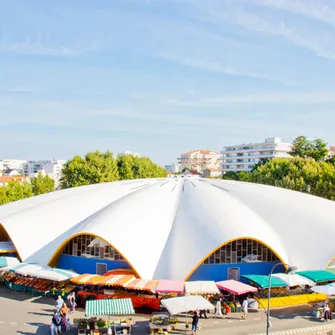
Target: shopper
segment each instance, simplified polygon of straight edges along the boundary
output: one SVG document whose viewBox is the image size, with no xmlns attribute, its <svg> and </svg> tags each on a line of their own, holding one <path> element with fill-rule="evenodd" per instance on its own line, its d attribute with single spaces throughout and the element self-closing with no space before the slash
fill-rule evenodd
<svg viewBox="0 0 335 335">
<path fill-rule="evenodd" d="M 216 306 L 215 318 L 219 316 L 220 317 L 222 317 L 223 316 L 222 311 L 222 307 L 221 302 L 222 302 L 221 298 L 217 301 Z"/>
<path fill-rule="evenodd" d="M 198 329 L 199 316 L 197 311 L 194 311 L 194 313 L 192 317 L 192 329 L 193 335 L 195 335 Z"/>
<path fill-rule="evenodd" d="M 246 298 L 243 300 L 242 307 L 243 315 L 242 317 L 245 321 L 247 318 L 248 310 L 249 300 L 250 299 Z"/>
</svg>

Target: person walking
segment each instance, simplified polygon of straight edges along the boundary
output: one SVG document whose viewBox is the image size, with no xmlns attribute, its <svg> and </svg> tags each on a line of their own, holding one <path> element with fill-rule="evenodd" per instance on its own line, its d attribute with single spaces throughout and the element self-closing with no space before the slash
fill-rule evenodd
<svg viewBox="0 0 335 335">
<path fill-rule="evenodd" d="M 325 321 L 332 320 L 332 314 L 330 309 L 328 305 L 329 304 L 326 304 L 323 309 L 323 316 Z"/>
<path fill-rule="evenodd" d="M 247 319 L 248 309 L 249 300 L 250 299 L 246 298 L 243 300 L 242 307 L 243 314 L 242 318 L 245 320 Z"/>
<path fill-rule="evenodd" d="M 58 313 L 56 311 L 52 319 L 51 328 L 51 334 L 54 335 L 61 335 L 61 319 Z"/>
<path fill-rule="evenodd" d="M 62 296 L 58 296 L 58 297 L 55 304 L 56 310 L 58 315 L 59 313 L 60 315 L 60 310 L 62 307 L 64 302 L 62 298 L 60 297 Z"/>
<path fill-rule="evenodd" d="M 194 311 L 192 318 L 192 329 L 193 335 L 195 335 L 198 329 L 199 316 L 197 311 Z"/>
<path fill-rule="evenodd" d="M 221 298 L 217 301 L 216 306 L 215 318 L 219 317 L 217 316 L 221 317 L 223 316 L 222 311 Z"/>
</svg>

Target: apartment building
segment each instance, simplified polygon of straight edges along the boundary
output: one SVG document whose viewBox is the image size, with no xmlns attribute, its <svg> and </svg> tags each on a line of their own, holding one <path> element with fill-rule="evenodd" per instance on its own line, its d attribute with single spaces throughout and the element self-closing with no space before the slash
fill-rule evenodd
<svg viewBox="0 0 335 335">
<path fill-rule="evenodd" d="M 1 162 L 0 166 L 1 170 L 8 170 L 6 169 L 14 170 L 18 170 L 21 174 L 23 170 L 23 166 L 26 162 L 25 160 L 11 159 L 2 159 Z"/>
<path fill-rule="evenodd" d="M 23 165 L 23 174 L 28 177 L 35 177 L 40 173 L 44 175 L 47 175 L 55 181 L 55 188 L 57 188 L 58 187 L 61 176 L 61 172 L 63 167 L 66 162 L 65 160 L 32 160 Z"/>
<path fill-rule="evenodd" d="M 203 174 L 206 169 L 211 168 L 220 168 L 220 162 L 219 164 L 220 155 L 219 153 L 211 150 L 194 150 L 181 154 L 180 158 L 178 158 L 178 162 L 180 166 L 180 170 L 188 169 L 192 171 L 196 171 Z"/>
<path fill-rule="evenodd" d="M 165 165 L 164 168 L 167 172 L 174 173 L 176 173 L 180 171 L 178 164 L 174 163 L 170 164 L 172 165 Z"/>
<path fill-rule="evenodd" d="M 267 138 L 264 142 L 256 143 L 252 143 L 229 146 L 225 146 L 221 152 L 221 161 L 222 171 L 225 172 L 231 171 L 238 172 L 244 171 L 249 172 L 253 169 L 254 165 L 261 161 L 263 159 L 270 159 L 280 157 L 291 157 L 288 153 L 291 149 L 291 143 L 284 142 L 283 143 L 279 137 L 275 137 L 271 138 Z"/>
</svg>

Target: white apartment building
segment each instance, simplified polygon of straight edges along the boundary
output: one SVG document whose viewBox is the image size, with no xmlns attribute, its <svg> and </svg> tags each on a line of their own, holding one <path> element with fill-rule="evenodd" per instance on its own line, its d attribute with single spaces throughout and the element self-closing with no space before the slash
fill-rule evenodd
<svg viewBox="0 0 335 335">
<path fill-rule="evenodd" d="M 118 154 L 121 156 L 127 155 L 131 155 L 131 156 L 139 158 L 141 156 L 137 153 L 135 153 L 131 151 L 123 151 L 125 152 Z"/>
<path fill-rule="evenodd" d="M 178 164 L 174 163 L 170 164 L 172 165 L 165 165 L 164 168 L 167 172 L 176 173 L 180 171 Z"/>
<path fill-rule="evenodd" d="M 263 159 L 270 159 L 278 157 L 291 157 L 288 153 L 291 149 L 292 145 L 291 143 L 283 142 L 277 136 L 272 138 L 267 138 L 264 142 L 258 143 L 252 143 L 237 145 L 229 146 L 225 146 L 221 152 L 221 161 L 222 171 L 225 172 L 231 171 L 238 172 L 244 171 L 249 172 L 253 169 L 254 165 L 261 161 Z"/>
<path fill-rule="evenodd" d="M 23 170 L 23 174 L 28 177 L 35 177 L 40 173 L 43 175 L 47 175 L 55 181 L 55 188 L 59 187 L 59 183 L 61 176 L 61 172 L 63 167 L 66 162 L 65 160 L 32 160 L 24 164 Z"/>
<path fill-rule="evenodd" d="M 11 159 L 3 159 L 1 164 L 0 167 L 2 167 L 2 170 L 6 170 L 9 169 L 13 170 L 17 170 L 20 172 L 24 171 L 23 170 L 23 166 L 26 162 L 25 160 Z"/>
<path fill-rule="evenodd" d="M 180 165 L 180 171 L 183 171 L 184 169 L 188 169 L 192 171 L 196 171 L 202 174 L 206 169 L 211 168 L 220 168 L 219 158 L 220 160 L 220 154 L 214 151 L 210 150 L 194 150 L 181 154 L 181 158 L 178 158 L 178 162 Z"/>
</svg>

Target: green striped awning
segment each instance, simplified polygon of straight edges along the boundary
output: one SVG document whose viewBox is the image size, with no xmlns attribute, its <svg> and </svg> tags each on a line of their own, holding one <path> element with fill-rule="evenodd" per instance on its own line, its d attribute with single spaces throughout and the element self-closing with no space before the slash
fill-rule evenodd
<svg viewBox="0 0 335 335">
<path fill-rule="evenodd" d="M 267 289 L 268 287 L 269 276 L 263 275 L 244 275 L 240 277 L 243 278 L 247 280 L 252 282 L 258 286 L 263 289 Z M 283 281 L 280 279 L 276 277 L 271 277 L 271 287 L 285 287 L 287 284 Z"/>
<path fill-rule="evenodd" d="M 298 272 L 296 273 L 311 280 L 317 283 L 331 281 L 335 281 L 335 274 L 329 271 L 323 270 L 312 270 L 308 271 L 304 271 Z"/>
<path fill-rule="evenodd" d="M 85 309 L 85 313 L 87 317 L 97 316 L 112 315 L 126 315 L 135 314 L 131 299 L 129 297 L 124 299 L 114 299 L 94 300 L 90 300 L 86 301 Z"/>
</svg>

